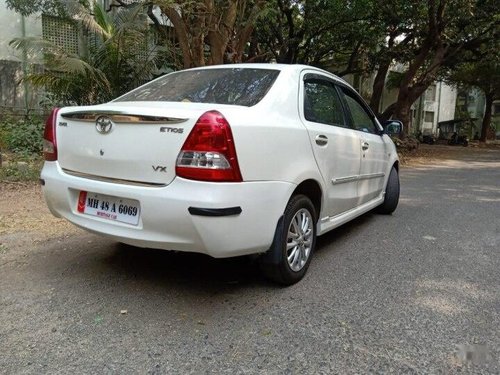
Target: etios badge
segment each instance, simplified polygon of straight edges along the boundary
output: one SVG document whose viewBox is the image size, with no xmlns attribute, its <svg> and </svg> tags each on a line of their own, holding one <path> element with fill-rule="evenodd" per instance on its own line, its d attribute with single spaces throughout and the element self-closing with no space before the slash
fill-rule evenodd
<svg viewBox="0 0 500 375">
<path fill-rule="evenodd" d="M 96 119 L 96 129 L 99 133 L 104 134 L 108 134 L 112 129 L 114 124 L 110 118 L 106 116 L 101 116 Z"/>
</svg>

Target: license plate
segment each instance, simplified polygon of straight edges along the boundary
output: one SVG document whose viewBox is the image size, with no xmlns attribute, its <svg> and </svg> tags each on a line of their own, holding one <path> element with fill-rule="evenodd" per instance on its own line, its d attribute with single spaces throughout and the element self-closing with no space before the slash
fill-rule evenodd
<svg viewBox="0 0 500 375">
<path fill-rule="evenodd" d="M 133 225 L 137 225 L 140 217 L 140 206 L 139 201 L 117 197 L 88 192 L 84 191 L 80 191 L 77 206 L 77 211 L 80 213 L 98 217 L 114 221 L 117 221 Z"/>
</svg>

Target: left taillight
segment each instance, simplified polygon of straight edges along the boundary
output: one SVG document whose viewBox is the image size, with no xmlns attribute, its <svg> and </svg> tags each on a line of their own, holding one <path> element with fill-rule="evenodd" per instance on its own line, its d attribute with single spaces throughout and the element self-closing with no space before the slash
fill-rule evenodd
<svg viewBox="0 0 500 375">
<path fill-rule="evenodd" d="M 60 108 L 54 108 L 47 119 L 45 125 L 43 140 L 43 149 L 44 157 L 46 161 L 57 161 L 57 153 L 56 130 L 56 125 L 57 115 Z"/>
</svg>

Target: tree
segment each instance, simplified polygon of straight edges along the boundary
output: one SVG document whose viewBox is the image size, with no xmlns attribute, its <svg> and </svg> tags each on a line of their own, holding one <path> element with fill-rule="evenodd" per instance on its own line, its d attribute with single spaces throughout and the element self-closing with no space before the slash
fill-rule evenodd
<svg viewBox="0 0 500 375">
<path fill-rule="evenodd" d="M 491 125 L 492 111 L 493 100 L 500 99 L 500 58 L 497 53 L 490 53 L 488 57 L 479 62 L 469 63 L 464 63 L 447 78 L 449 82 L 465 89 L 476 88 L 480 90 L 485 95 L 485 112 L 482 121 L 480 140 L 482 142 L 486 141 L 489 129 Z"/>
<path fill-rule="evenodd" d="M 429 0 L 425 1 L 389 0 L 317 1 L 309 2 L 298 0 L 276 0 L 276 5 L 266 18 L 260 19 L 257 33 L 260 42 L 277 62 L 310 64 L 328 69 L 341 76 L 352 73 L 369 74 L 376 72 L 370 103 L 371 107 L 382 119 L 393 116 L 405 122 L 405 131 L 409 130 L 411 105 L 423 94 L 428 87 L 445 73 L 455 68 L 470 51 L 476 51 L 490 41 L 498 38 L 498 10 L 494 0 Z M 381 96 L 390 66 L 399 65 L 398 100 L 379 114 Z"/>
<path fill-rule="evenodd" d="M 377 46 L 369 51 L 370 68 L 371 72 L 376 71 L 374 79 L 370 101 L 370 106 L 374 112 L 378 115 L 381 120 L 387 120 L 392 114 L 395 107 L 395 103 L 380 112 L 380 106 L 383 90 L 389 86 L 386 83 L 390 67 L 399 60 L 408 48 L 414 37 L 413 30 L 413 22 L 411 9 L 406 1 L 394 2 L 392 3 L 380 0 L 375 0 L 372 12 L 373 21 L 378 27 L 379 42 Z M 395 88 L 399 87 L 401 80 L 398 80 L 398 84 Z"/>
<path fill-rule="evenodd" d="M 244 53 L 250 41 L 256 21 L 265 7 L 266 1 L 262 0 L 231 0 L 227 1 L 215 0 L 194 1 L 190 0 L 177 1 L 163 0 L 154 0 L 153 4 L 157 4 L 173 25 L 179 47 L 182 52 L 184 68 L 233 62 L 242 62 L 245 58 Z"/>
<path fill-rule="evenodd" d="M 138 5 L 115 12 L 107 13 L 103 7 L 95 2 L 90 9 L 77 2 L 68 2 L 64 9 L 66 15 L 87 37 L 88 44 L 80 55 L 68 53 L 63 48 L 43 39 L 31 37 L 14 39 L 10 44 L 16 48 L 23 50 L 36 61 L 44 61 L 44 70 L 40 72 L 33 72 L 24 78 L 36 86 L 44 87 L 59 104 L 75 104 L 80 105 L 93 104 L 110 100 L 150 80 L 156 68 L 155 60 L 156 56 L 154 49 L 147 43 L 148 35 L 146 17 L 143 6 Z"/>
<path fill-rule="evenodd" d="M 308 64 L 328 69 L 341 76 L 351 73 L 360 73 L 365 72 L 368 66 L 366 57 L 369 50 L 376 48 L 377 44 L 383 37 L 372 15 L 373 11 L 373 0 L 356 0 L 348 2 L 339 0 L 321 1 L 289 0 L 274 0 L 269 8 L 265 16 L 258 20 L 257 38 L 266 54 L 266 60 L 273 59 L 280 63 L 297 63 Z"/>
<path fill-rule="evenodd" d="M 65 12 L 64 2 L 56 0 L 5 0 L 6 4 L 9 9 L 12 9 L 24 16 L 28 16 L 35 13 L 41 12 L 45 12 L 51 14 L 63 15 Z"/>
<path fill-rule="evenodd" d="M 479 50 L 486 44 L 499 37 L 498 26 L 499 21 L 497 3 L 491 0 L 429 0 L 425 2 L 407 2 L 408 16 L 411 27 L 405 34 L 408 39 L 406 51 L 399 50 L 400 54 L 396 60 L 406 65 L 399 87 L 398 97 L 394 107 L 394 117 L 404 122 L 406 131 L 410 122 L 410 107 L 440 75 L 454 69 L 460 61 L 463 61 L 465 55 Z M 390 0 L 389 4 L 397 5 L 401 0 Z"/>
</svg>

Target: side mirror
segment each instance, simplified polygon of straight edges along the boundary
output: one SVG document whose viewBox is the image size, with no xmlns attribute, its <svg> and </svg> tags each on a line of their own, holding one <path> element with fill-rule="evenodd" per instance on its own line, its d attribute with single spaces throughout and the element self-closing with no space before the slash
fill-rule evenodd
<svg viewBox="0 0 500 375">
<path fill-rule="evenodd" d="M 403 124 L 401 121 L 397 120 L 386 120 L 382 125 L 385 133 L 389 135 L 398 135 L 402 133 L 403 133 Z"/>
</svg>

